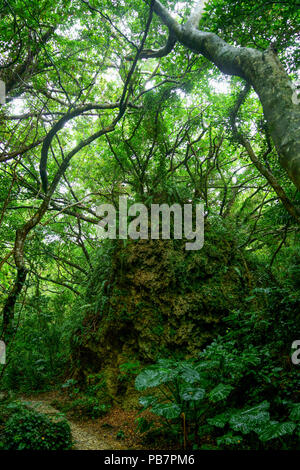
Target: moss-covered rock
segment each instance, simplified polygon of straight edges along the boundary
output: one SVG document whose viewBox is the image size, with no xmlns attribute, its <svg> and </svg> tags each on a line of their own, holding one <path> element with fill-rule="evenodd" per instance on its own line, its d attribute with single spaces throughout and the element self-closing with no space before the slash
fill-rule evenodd
<svg viewBox="0 0 300 470">
<path fill-rule="evenodd" d="M 193 356 L 204 347 L 217 335 L 224 331 L 223 319 L 231 309 L 238 308 L 252 285 L 252 277 L 244 256 L 238 248 L 232 231 L 219 218 L 212 224 L 206 224 L 205 243 L 201 251 L 187 252 L 182 241 L 173 241 L 151 240 L 116 242 L 110 256 L 110 269 L 100 259 L 88 289 L 88 298 L 93 304 L 87 311 L 80 340 L 76 344 L 74 351 L 77 373 L 86 376 L 91 373 L 104 372 L 108 393 L 114 397 L 126 395 L 130 381 L 120 380 L 120 366 L 130 361 L 140 361 L 141 365 L 152 362 L 160 356 L 175 355 L 181 357 Z"/>
</svg>

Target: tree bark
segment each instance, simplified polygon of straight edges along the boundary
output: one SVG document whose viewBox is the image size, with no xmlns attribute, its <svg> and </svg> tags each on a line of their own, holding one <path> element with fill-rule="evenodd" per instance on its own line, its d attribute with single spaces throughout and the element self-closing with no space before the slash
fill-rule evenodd
<svg viewBox="0 0 300 470">
<path fill-rule="evenodd" d="M 269 184 L 270 184 L 288 212 L 294 219 L 300 225 L 300 211 L 293 203 L 289 198 L 271 171 L 265 166 L 261 163 L 259 159 L 256 155 L 249 141 L 238 130 L 236 124 L 236 120 L 239 109 L 245 100 L 247 95 L 250 90 L 250 86 L 247 84 L 245 88 L 241 92 L 236 103 L 231 112 L 230 117 L 231 124 L 234 136 L 240 144 L 244 146 L 251 160 L 260 173 L 265 177 Z"/>
<path fill-rule="evenodd" d="M 17 298 L 21 291 L 25 282 L 27 275 L 27 269 L 23 268 L 19 268 L 17 272 L 17 277 L 12 289 L 7 298 L 3 308 L 3 320 L 1 337 L 7 345 L 12 334 L 12 322 L 14 317 L 14 313 L 15 305 Z"/>
</svg>

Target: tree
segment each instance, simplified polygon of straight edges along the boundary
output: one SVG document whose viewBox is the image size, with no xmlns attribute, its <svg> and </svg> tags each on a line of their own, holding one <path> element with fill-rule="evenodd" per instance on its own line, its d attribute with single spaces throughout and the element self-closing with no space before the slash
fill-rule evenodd
<svg viewBox="0 0 300 470">
<path fill-rule="evenodd" d="M 280 163 L 287 172 L 290 178 L 298 189 L 300 189 L 300 105 L 294 98 L 293 84 L 278 58 L 276 53 L 271 44 L 267 50 L 262 52 L 252 48 L 234 46 L 227 43 L 214 33 L 198 30 L 208 0 L 199 0 L 195 9 L 185 24 L 181 26 L 158 0 L 154 0 L 151 5 L 156 13 L 169 30 L 169 39 L 167 45 L 161 50 L 142 53 L 141 57 L 147 58 L 152 57 L 161 57 L 171 52 L 177 40 L 189 49 L 202 55 L 218 67 L 223 73 L 240 77 L 244 79 L 254 88 L 260 99 L 269 128 L 279 156 Z"/>
<path fill-rule="evenodd" d="M 291 83 L 272 49 L 264 50 L 266 40 L 253 50 L 247 29 L 221 40 L 218 21 L 212 24 L 202 15 L 205 4 L 201 2 L 184 26 L 179 25 L 160 2 L 152 1 L 149 5 L 139 0 L 132 1 L 132 10 L 121 0 L 101 4 L 96 0 L 92 4 L 85 0 L 61 0 L 54 9 L 48 2 L 26 1 L 26 12 L 18 0 L 6 2 L 0 11 L 1 43 L 1 73 L 8 86 L 7 104 L 0 109 L 1 160 L 1 247 L 4 253 L 0 266 L 8 270 L 3 287 L 4 297 L 3 306 L 4 330 L 8 331 L 12 325 L 16 303 L 28 274 L 46 283 L 53 282 L 78 294 L 78 286 L 69 277 L 63 278 L 58 264 L 57 277 L 45 256 L 45 272 L 37 269 L 30 259 L 31 253 L 44 255 L 38 244 L 50 237 L 58 238 L 71 245 L 75 239 L 87 271 L 92 268 L 91 257 L 96 244 L 92 234 L 98 219 L 94 207 L 103 200 L 116 204 L 119 195 L 126 194 L 135 200 L 180 201 L 203 199 L 208 214 L 237 218 L 236 225 L 244 231 L 241 244 L 255 250 L 259 247 L 276 252 L 265 235 L 270 232 L 284 244 L 295 230 L 295 221 L 299 222 L 298 201 L 291 184 L 280 171 L 269 137 L 270 132 L 278 148 L 285 148 L 274 129 L 286 126 L 289 137 L 293 135 L 293 120 L 287 124 L 288 116 L 299 108 L 288 102 L 292 95 Z M 213 64 L 221 71 L 247 80 L 259 93 L 269 125 L 265 127 L 255 94 L 248 93 L 240 102 L 241 80 L 232 80 L 229 95 L 219 97 L 211 94 L 209 80 L 219 73 Z M 62 257 L 58 245 L 52 254 L 52 259 L 63 260 L 64 274 L 72 263 L 80 267 L 83 261 L 73 249 Z M 281 34 L 281 26 L 276 23 L 269 34 L 283 37 L 282 50 L 293 45 L 288 34 Z M 168 26 L 169 36 L 165 46 L 157 50 L 147 49 L 151 43 L 160 48 L 165 38 L 159 24 L 161 20 Z M 265 217 L 272 209 L 284 221 L 274 225 L 265 222 Z M 269 69 L 269 81 L 280 94 L 274 97 L 261 77 Z M 219 5 L 228 5 L 228 0 L 219 0 L 210 7 L 218 13 Z M 200 21 L 213 32 L 200 32 L 197 27 Z M 280 123 L 278 116 L 278 105 L 286 104 Z M 277 204 L 280 199 L 289 214 L 280 212 Z M 21 101 L 22 112 L 15 111 L 16 99 Z M 244 47 L 236 47 L 230 44 L 239 40 Z M 66 233 L 58 229 L 60 217 Z M 176 6 L 177 2 L 169 0 L 168 6 Z M 39 162 L 43 189 L 38 172 Z M 233 2 L 238 14 L 243 13 Z M 122 29 L 122 21 L 126 24 L 125 33 Z"/>
</svg>

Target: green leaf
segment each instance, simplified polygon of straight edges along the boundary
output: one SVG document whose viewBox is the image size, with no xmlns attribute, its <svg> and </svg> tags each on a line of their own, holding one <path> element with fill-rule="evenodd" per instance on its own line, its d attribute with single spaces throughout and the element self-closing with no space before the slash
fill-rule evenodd
<svg viewBox="0 0 300 470">
<path fill-rule="evenodd" d="M 217 442 L 218 446 L 222 446 L 226 445 L 227 446 L 232 445 L 236 445 L 240 444 L 243 439 L 243 437 L 239 435 L 233 435 L 232 433 L 228 433 L 223 436 L 219 438 L 217 438 Z"/>
<path fill-rule="evenodd" d="M 157 367 L 153 368 L 148 368 L 144 370 L 136 377 L 135 384 L 136 390 L 140 391 L 144 390 L 148 388 L 156 387 L 171 380 L 173 380 L 177 373 L 176 371 L 155 366 Z"/>
<path fill-rule="evenodd" d="M 180 377 L 186 382 L 190 384 L 201 381 L 200 380 L 200 375 L 198 371 L 193 367 L 188 365 L 183 365 L 180 369 Z"/>
<path fill-rule="evenodd" d="M 158 404 L 153 406 L 152 408 L 152 412 L 157 415 L 161 416 L 167 419 L 174 419 L 179 417 L 181 413 L 181 408 L 178 404 L 174 403 L 170 403 L 172 404 Z"/>
<path fill-rule="evenodd" d="M 256 406 L 246 410 L 237 413 L 232 416 L 229 421 L 230 425 L 235 431 L 239 431 L 246 434 L 252 431 L 257 431 L 257 429 L 262 427 L 270 422 L 270 414 L 265 410 L 269 409 L 270 404 L 266 400 L 260 404 Z"/>
<path fill-rule="evenodd" d="M 300 421 L 300 403 L 296 403 L 298 404 L 293 404 L 292 410 L 289 416 L 291 420 L 296 421 Z"/>
<path fill-rule="evenodd" d="M 269 440 L 281 437 L 285 435 L 292 434 L 296 428 L 296 424 L 291 422 L 286 422 L 282 423 L 272 422 L 262 430 L 259 434 L 259 439 L 264 442 L 269 441 Z"/>
<path fill-rule="evenodd" d="M 203 371 L 215 369 L 219 367 L 220 365 L 220 361 L 216 360 L 206 360 L 208 361 L 203 361 L 196 365 L 195 369 L 198 371 Z"/>
<path fill-rule="evenodd" d="M 207 421 L 209 424 L 217 427 L 224 428 L 225 426 L 228 422 L 232 414 L 232 412 L 233 411 L 229 410 L 225 412 L 217 415 L 213 418 L 208 418 Z"/>
<path fill-rule="evenodd" d="M 234 387 L 227 385 L 221 383 L 213 389 L 211 391 L 209 394 L 209 400 L 215 403 L 216 402 L 225 400 L 233 389 Z"/>
<path fill-rule="evenodd" d="M 199 401 L 203 399 L 205 395 L 205 390 L 201 388 L 197 388 L 189 387 L 185 389 L 184 390 L 181 394 L 181 398 L 186 401 Z"/>
<path fill-rule="evenodd" d="M 156 398 L 152 396 L 147 396 L 143 397 L 140 397 L 139 401 L 141 405 L 147 408 L 151 406 L 157 402 L 157 398 Z"/>
</svg>

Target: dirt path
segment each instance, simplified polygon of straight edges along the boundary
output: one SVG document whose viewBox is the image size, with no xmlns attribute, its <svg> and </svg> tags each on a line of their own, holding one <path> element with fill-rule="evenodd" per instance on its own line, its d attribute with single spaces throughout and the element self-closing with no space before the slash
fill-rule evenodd
<svg viewBox="0 0 300 470">
<path fill-rule="evenodd" d="M 70 426 L 74 443 L 74 449 L 77 450 L 125 450 L 125 449 L 120 442 L 116 440 L 101 438 L 101 433 L 99 432 L 96 433 L 86 428 L 84 424 L 79 423 L 75 423 L 67 419 Z M 29 407 L 33 408 L 37 411 L 41 413 L 52 415 L 62 414 L 61 412 L 53 407 L 45 401 L 35 400 L 30 400 L 23 400 Z"/>
</svg>

